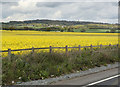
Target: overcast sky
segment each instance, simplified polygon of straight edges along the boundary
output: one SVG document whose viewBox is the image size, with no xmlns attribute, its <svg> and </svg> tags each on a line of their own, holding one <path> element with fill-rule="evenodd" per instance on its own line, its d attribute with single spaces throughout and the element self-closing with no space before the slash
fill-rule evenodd
<svg viewBox="0 0 120 87">
<path fill-rule="evenodd" d="M 87 0 L 85 0 L 81 2 L 72 2 L 74 1 L 68 2 L 53 2 L 55 1 L 49 2 L 45 2 L 44 0 L 38 1 L 33 2 L 30 0 L 23 0 L 13 1 L 9 2 L 4 0 L 1 5 L 2 5 L 2 21 L 16 21 L 14 20 L 20 21 L 25 20 L 40 19 L 44 19 L 61 20 L 68 20 L 73 21 L 71 20 L 88 21 L 95 21 L 99 22 L 114 23 L 118 23 L 118 5 L 117 1 L 113 2 L 114 1 L 108 2 L 98 2 L 94 1 L 94 2 Z"/>
</svg>

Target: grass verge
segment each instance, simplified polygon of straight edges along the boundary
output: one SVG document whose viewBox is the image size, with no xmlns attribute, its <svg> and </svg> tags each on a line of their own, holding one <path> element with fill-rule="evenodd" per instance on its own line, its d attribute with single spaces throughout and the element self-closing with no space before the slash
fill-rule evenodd
<svg viewBox="0 0 120 87">
<path fill-rule="evenodd" d="M 99 67 L 102 65 L 111 64 L 111 63 L 120 62 L 120 60 L 118 56 L 118 48 L 116 47 L 105 47 L 107 48 L 98 49 L 100 48 L 96 48 L 92 49 L 95 51 L 91 51 L 89 48 L 85 48 L 80 52 L 77 50 L 73 49 L 69 51 L 67 55 L 63 52 L 59 53 L 60 52 L 52 52 L 51 54 L 47 52 L 43 52 L 37 53 L 38 52 L 33 53 L 29 53 L 24 55 L 16 55 L 12 54 L 11 56 L 11 60 L 10 62 L 9 57 L 4 57 L 2 60 L 2 73 L 3 73 L 2 77 L 3 85 L 13 85 L 17 83 L 29 81 L 34 80 L 42 79 L 59 76 L 65 74 L 72 73 L 78 71 L 82 71 L 86 70 L 90 68 Z M 98 52 L 95 52 L 96 51 Z"/>
</svg>

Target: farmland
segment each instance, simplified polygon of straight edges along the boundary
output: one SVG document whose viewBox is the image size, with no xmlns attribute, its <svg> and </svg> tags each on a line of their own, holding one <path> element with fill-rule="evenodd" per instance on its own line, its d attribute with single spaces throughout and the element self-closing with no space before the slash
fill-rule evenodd
<svg viewBox="0 0 120 87">
<path fill-rule="evenodd" d="M 79 51 L 74 49 L 70 51 L 68 51 L 68 55 L 67 56 L 65 52 L 58 52 L 60 51 L 50 53 L 45 51 L 46 52 L 42 52 L 26 53 L 22 55 L 21 54 L 15 55 L 7 56 L 3 56 L 9 53 L 3 54 L 2 63 L 2 73 L 3 73 L 2 77 L 3 81 L 2 85 L 12 85 L 23 82 L 34 80 L 41 80 L 46 78 L 50 78 L 71 73 L 78 71 L 82 71 L 87 70 L 90 68 L 99 67 L 99 66 L 113 63 L 118 62 L 120 61 L 120 59 L 118 56 L 118 49 L 115 47 L 110 47 L 110 46 L 106 48 L 102 47 L 101 52 L 98 48 L 92 50 L 95 50 L 99 52 L 93 52 L 88 48 L 89 49 L 85 49 L 83 48 L 80 53 Z M 30 31 L 2 31 L 2 48 L 3 50 L 7 50 L 8 48 L 15 49 L 27 48 L 36 47 L 40 47 L 57 46 L 62 47 L 66 45 L 71 46 L 75 46 L 82 45 L 80 46 L 93 45 L 97 45 L 101 44 L 105 45 L 112 44 L 118 44 L 118 34 L 116 33 L 85 33 L 65 32 L 50 32 Z M 115 49 L 111 52 L 110 49 Z M 15 81 L 14 82 L 14 83 L 11 82 Z"/>
<path fill-rule="evenodd" d="M 98 45 L 102 44 L 104 45 L 113 44 L 117 44 L 118 42 L 118 33 L 84 33 L 68 32 L 48 32 L 32 31 L 1 31 L 2 33 L 2 50 L 7 50 L 8 48 L 15 49 L 27 48 L 36 47 L 40 47 L 57 46 L 62 47 L 66 45 L 71 46 L 76 46 L 80 45 L 83 46 L 87 46 L 92 44 L 93 45 Z"/>
<path fill-rule="evenodd" d="M 91 51 L 88 49 L 84 49 L 80 52 L 77 51 L 79 50 L 73 50 L 69 51 L 69 55 L 68 56 L 63 52 L 53 52 L 50 54 L 47 52 L 34 52 L 34 54 L 24 52 L 26 53 L 22 55 L 11 55 L 11 57 L 5 55 L 9 53 L 3 54 L 2 63 L 3 70 L 2 71 L 3 75 L 2 76 L 3 81 L 2 85 L 12 85 L 23 82 L 34 80 L 49 78 L 53 76 L 55 77 L 58 76 L 65 74 L 72 73 L 78 71 L 88 70 L 89 68 L 93 68 L 97 66 L 105 65 L 110 63 L 119 62 L 118 51 L 115 47 L 114 49 L 116 50 L 112 51 L 108 51 L 104 52 L 110 48 L 103 48 L 101 52 L 99 53 L 93 53 L 93 55 L 91 55 Z M 82 45 L 80 46 L 94 45 L 98 45 L 102 44 L 105 45 L 114 44 L 118 44 L 118 33 L 88 33 L 68 32 L 51 32 L 31 31 L 8 31 L 2 30 L 2 50 L 6 50 L 9 48 L 14 49 L 18 49 L 36 47 L 47 47 L 51 46 L 58 47 L 62 47 L 67 45 L 70 46 L 75 46 Z M 10 62 L 9 58 L 11 58 Z M 14 83 L 11 82 L 15 81 L 14 82 Z"/>
</svg>

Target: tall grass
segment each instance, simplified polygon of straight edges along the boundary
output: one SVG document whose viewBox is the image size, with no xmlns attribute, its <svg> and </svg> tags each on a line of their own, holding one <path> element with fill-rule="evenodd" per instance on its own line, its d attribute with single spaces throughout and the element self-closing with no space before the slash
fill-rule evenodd
<svg viewBox="0 0 120 87">
<path fill-rule="evenodd" d="M 86 70 L 90 68 L 96 67 L 96 66 L 98 67 L 102 65 L 111 64 L 109 63 L 119 62 L 120 60 L 118 56 L 118 48 L 114 47 L 111 49 L 115 49 L 112 51 L 111 52 L 109 47 L 107 48 L 100 49 L 95 47 L 93 53 L 90 49 L 86 48 L 84 48 L 80 53 L 79 51 L 74 49 L 69 51 L 67 55 L 63 52 L 60 53 L 55 51 L 50 54 L 49 52 L 44 52 L 36 53 L 38 52 L 32 53 L 21 55 L 16 55 L 12 54 L 11 56 L 11 60 L 10 62 L 8 57 L 5 57 L 1 60 L 3 60 L 3 69 L 2 67 L 3 73 L 2 77 L 3 79 L 3 85 L 12 85 L 17 83 L 18 82 L 24 82 L 34 80 L 42 79 L 59 76 L 65 74 L 71 73 L 77 71 L 81 71 Z M 101 51 L 99 52 L 94 52 L 95 51 Z"/>
</svg>

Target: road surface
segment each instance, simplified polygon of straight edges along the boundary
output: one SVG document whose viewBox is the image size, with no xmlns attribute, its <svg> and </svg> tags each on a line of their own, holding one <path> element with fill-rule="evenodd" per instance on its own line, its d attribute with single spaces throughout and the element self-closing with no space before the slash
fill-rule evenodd
<svg viewBox="0 0 120 87">
<path fill-rule="evenodd" d="M 98 83 L 95 85 L 118 85 L 119 84 L 120 86 L 119 82 L 120 76 L 113 78 L 109 80 Z"/>
<path fill-rule="evenodd" d="M 120 85 L 120 75 L 118 73 L 118 68 L 113 68 L 115 69 L 112 69 L 100 72 L 88 75 L 75 78 L 74 78 L 67 80 L 61 81 L 54 83 L 50 84 L 53 85 L 80 85 L 85 87 L 95 85 Z"/>
<path fill-rule="evenodd" d="M 120 78 L 120 75 L 116 75 L 114 76 L 110 76 L 112 77 L 105 78 L 101 80 L 88 84 L 85 86 L 84 87 L 94 86 L 95 85 L 100 85 L 98 86 L 103 85 L 111 85 L 109 86 L 114 85 L 119 85 L 120 86 L 119 82 Z"/>
</svg>

